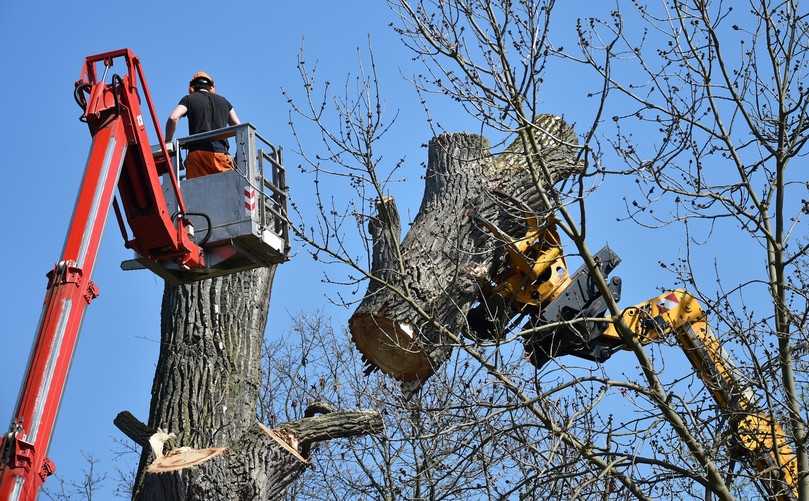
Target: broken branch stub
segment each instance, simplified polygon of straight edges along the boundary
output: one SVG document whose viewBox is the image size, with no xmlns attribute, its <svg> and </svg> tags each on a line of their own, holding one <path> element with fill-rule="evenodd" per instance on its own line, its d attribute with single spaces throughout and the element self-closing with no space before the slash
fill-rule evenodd
<svg viewBox="0 0 809 501">
<path fill-rule="evenodd" d="M 443 134 L 430 140 L 423 198 L 417 216 L 404 239 L 399 243 L 400 223 L 394 200 L 388 196 L 377 202 L 377 214 L 368 224 L 373 242 L 371 280 L 362 302 L 349 320 L 351 335 L 371 371 L 377 368 L 399 380 L 418 383 L 426 380 L 451 354 L 452 344 L 442 329 L 460 335 L 469 334 L 467 312 L 493 285 L 504 264 L 503 237 L 517 239 L 525 235 L 528 217 L 549 211 L 539 191 L 582 169 L 574 161 L 577 151 L 575 133 L 560 117 L 541 115 L 530 132 L 538 149 L 533 176 L 528 166 L 525 147 L 531 148 L 531 141 L 518 139 L 501 154 L 493 156 L 485 137 L 465 133 Z M 501 231 L 492 232 L 481 221 L 494 225 Z M 539 162 L 549 170 L 550 178 L 543 175 Z"/>
</svg>

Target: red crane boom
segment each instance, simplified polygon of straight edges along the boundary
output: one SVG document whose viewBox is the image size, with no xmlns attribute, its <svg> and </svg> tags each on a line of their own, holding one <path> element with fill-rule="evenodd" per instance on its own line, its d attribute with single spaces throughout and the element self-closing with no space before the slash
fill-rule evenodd
<svg viewBox="0 0 809 501">
<path fill-rule="evenodd" d="M 125 245 L 147 259 L 157 262 L 173 261 L 184 269 L 204 268 L 205 264 L 203 250 L 189 238 L 190 224 L 185 215 L 185 204 L 175 176 L 139 60 L 130 49 L 123 49 L 87 57 L 75 91 L 93 139 L 84 174 L 63 249 L 56 265 L 48 274 L 47 290 L 32 352 L 9 432 L 0 443 L 0 500 L 34 500 L 43 482 L 54 470 L 54 464 L 46 456 L 85 309 L 99 293 L 91 277 L 110 205 L 114 205 L 119 223 L 123 223 L 120 208 L 114 198 L 117 186 L 133 236 Z M 153 155 L 142 114 L 139 85 L 163 155 Z M 169 173 L 179 210 L 174 213 L 168 208 L 159 175 Z M 110 82 L 104 81 L 115 60 L 124 62 L 127 72 L 124 76 L 113 75 Z M 104 75 L 99 79 L 96 70 L 99 64 L 104 67 Z"/>
</svg>

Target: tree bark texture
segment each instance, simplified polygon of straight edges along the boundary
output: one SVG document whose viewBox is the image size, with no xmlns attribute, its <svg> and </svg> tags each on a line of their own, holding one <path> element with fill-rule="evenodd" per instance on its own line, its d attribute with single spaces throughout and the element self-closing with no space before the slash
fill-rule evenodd
<svg viewBox="0 0 809 501">
<path fill-rule="evenodd" d="M 519 139 L 498 156 L 490 154 L 488 141 L 482 136 L 464 133 L 443 134 L 430 140 L 423 198 L 417 215 L 404 239 L 400 242 L 400 223 L 393 198 L 377 201 L 377 214 L 369 223 L 369 231 L 373 240 L 372 279 L 363 300 L 349 321 L 352 338 L 363 355 L 370 371 L 378 368 L 399 380 L 418 383 L 427 379 L 451 354 L 452 345 L 434 324 L 440 324 L 452 333 L 469 334 L 467 315 L 470 308 L 501 271 L 504 264 L 503 239 L 518 239 L 525 235 L 528 217 L 548 212 L 539 191 L 580 170 L 573 160 L 577 152 L 575 132 L 559 116 L 541 115 L 531 133 L 540 145 L 540 159 L 550 170 L 552 179 L 542 179 L 528 169 L 523 144 Z M 490 230 L 493 225 L 501 231 L 496 235 Z"/>
<path fill-rule="evenodd" d="M 137 474 L 134 500 L 238 500 L 278 498 L 307 465 L 273 439 L 255 419 L 261 375 L 261 352 L 275 267 L 261 268 L 180 286 L 165 286 L 161 313 L 161 348 L 153 386 L 148 426 L 127 435 L 139 442 L 146 430 L 163 430 L 177 435 L 173 445 L 200 449 L 214 447 L 228 448 L 225 453 L 198 466 L 170 473 L 150 474 L 144 469 L 155 458 L 148 447 L 144 447 Z M 281 425 L 282 435 L 287 436 L 293 447 L 306 456 L 312 443 L 333 438 L 373 433 L 381 428 L 381 419 L 376 412 L 335 412 Z"/>
</svg>

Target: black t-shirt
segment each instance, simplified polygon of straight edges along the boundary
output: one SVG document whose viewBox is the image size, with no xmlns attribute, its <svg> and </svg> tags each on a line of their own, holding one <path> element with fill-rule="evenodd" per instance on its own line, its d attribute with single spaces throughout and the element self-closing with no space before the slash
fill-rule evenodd
<svg viewBox="0 0 809 501">
<path fill-rule="evenodd" d="M 191 135 L 226 127 L 228 123 L 228 117 L 232 106 L 227 99 L 219 95 L 204 91 L 197 91 L 182 98 L 179 103 L 187 108 L 188 127 Z M 228 152 L 228 145 L 226 140 L 219 141 L 207 141 L 188 144 L 188 151 L 200 150 L 218 152 Z"/>
</svg>

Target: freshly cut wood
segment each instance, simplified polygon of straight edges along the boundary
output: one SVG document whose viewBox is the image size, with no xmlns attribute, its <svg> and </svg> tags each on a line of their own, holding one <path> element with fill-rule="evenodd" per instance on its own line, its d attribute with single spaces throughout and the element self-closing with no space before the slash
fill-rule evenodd
<svg viewBox="0 0 809 501">
<path fill-rule="evenodd" d="M 278 499 L 310 463 L 299 458 L 307 458 L 312 444 L 320 441 L 379 432 L 382 427 L 381 415 L 372 411 L 338 412 L 321 403 L 312 405 L 303 419 L 276 427 L 277 436 L 287 437 L 286 448 L 265 432 L 266 427 L 255 421 L 261 378 L 261 352 L 275 267 L 252 270 L 186 285 L 165 287 L 161 316 L 161 348 L 153 386 L 148 427 L 128 413 L 120 413 L 114 423 L 143 447 L 133 498 L 139 500 L 233 500 Z M 156 457 L 147 441 L 158 429 L 176 435 L 165 447 L 171 449 L 186 447 L 198 450 L 228 449 L 192 467 L 164 473 L 147 473 L 146 468 Z M 166 451 L 170 460 L 178 459 Z"/>
<path fill-rule="evenodd" d="M 404 239 L 400 241 L 401 226 L 394 199 L 387 197 L 377 202 L 377 214 L 369 223 L 369 231 L 373 240 L 372 275 L 366 294 L 349 321 L 352 339 L 365 358 L 369 371 L 378 369 L 402 381 L 417 383 L 425 381 L 451 354 L 453 345 L 438 325 L 457 335 L 469 335 L 468 311 L 491 285 L 504 266 L 503 237 L 517 239 L 525 235 L 528 217 L 548 212 L 539 191 L 580 170 L 574 161 L 577 150 L 575 132 L 559 116 L 543 115 L 536 120 L 534 129 L 519 138 L 500 155 L 491 155 L 488 141 L 482 136 L 464 133 L 443 134 L 430 140 L 424 193 L 420 209 Z M 544 164 L 551 173 L 550 180 L 528 169 L 525 151 L 531 151 L 531 141 L 539 148 L 535 160 Z M 493 226 L 501 230 L 495 234 L 490 230 Z"/>
</svg>

